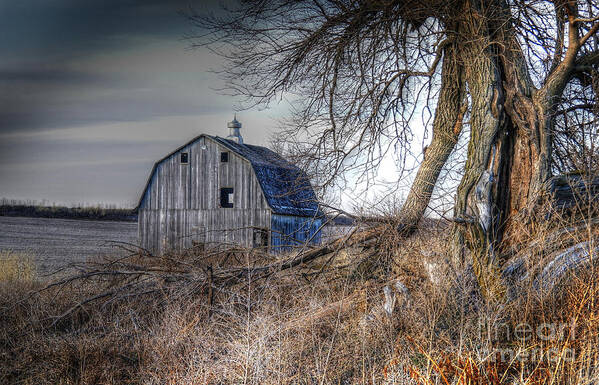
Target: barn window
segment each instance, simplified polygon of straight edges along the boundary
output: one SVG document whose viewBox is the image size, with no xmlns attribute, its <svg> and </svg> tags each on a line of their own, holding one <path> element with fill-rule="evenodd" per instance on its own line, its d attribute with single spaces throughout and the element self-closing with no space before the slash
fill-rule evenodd
<svg viewBox="0 0 599 385">
<path fill-rule="evenodd" d="M 220 191 L 220 206 L 224 208 L 233 208 L 234 190 L 233 188 L 221 188 Z"/>
<path fill-rule="evenodd" d="M 180 153 L 180 163 L 183 164 L 188 164 L 189 162 L 189 156 L 188 152 L 184 152 Z"/>
<path fill-rule="evenodd" d="M 223 162 L 224 163 L 229 161 L 229 152 L 221 152 L 221 162 Z"/>
</svg>

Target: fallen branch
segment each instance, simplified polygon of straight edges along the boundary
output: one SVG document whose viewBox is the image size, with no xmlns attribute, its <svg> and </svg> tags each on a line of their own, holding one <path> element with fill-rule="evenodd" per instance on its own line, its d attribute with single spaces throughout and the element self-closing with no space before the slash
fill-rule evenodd
<svg viewBox="0 0 599 385">
<path fill-rule="evenodd" d="M 266 276 L 273 272 L 286 270 L 313 261 L 318 258 L 338 251 L 344 248 L 352 247 L 373 240 L 382 233 L 383 228 L 377 227 L 370 229 L 361 231 L 353 230 L 345 237 L 336 240 L 326 245 L 300 253 L 295 257 L 289 260 L 271 264 L 266 266 L 247 268 L 240 268 L 232 270 L 224 274 L 240 279 L 251 275 L 254 279 Z"/>
<path fill-rule="evenodd" d="M 221 291 L 227 286 L 242 282 L 249 278 L 253 281 L 266 278 L 274 273 L 283 271 L 312 262 L 321 257 L 335 253 L 342 249 L 358 246 L 373 246 L 373 241 L 385 231 L 384 225 L 364 230 L 355 229 L 347 235 L 320 247 L 300 250 L 295 256 L 285 260 L 261 266 L 225 268 L 218 268 L 204 263 L 206 255 L 200 256 L 190 260 L 190 255 L 182 256 L 155 256 L 139 248 L 139 253 L 113 259 L 108 259 L 103 263 L 90 263 L 78 266 L 79 273 L 57 280 L 30 294 L 34 295 L 51 289 L 73 284 L 77 282 L 84 283 L 92 281 L 98 283 L 92 288 L 97 292 L 73 305 L 66 311 L 54 319 L 52 325 L 95 301 L 106 300 L 105 304 L 116 302 L 135 296 L 151 295 L 160 292 L 169 291 L 174 295 L 188 296 L 200 292 L 205 292 L 211 302 L 216 292 Z M 210 255 L 214 257 L 237 252 L 250 253 L 246 248 L 237 250 L 221 250 Z"/>
</svg>

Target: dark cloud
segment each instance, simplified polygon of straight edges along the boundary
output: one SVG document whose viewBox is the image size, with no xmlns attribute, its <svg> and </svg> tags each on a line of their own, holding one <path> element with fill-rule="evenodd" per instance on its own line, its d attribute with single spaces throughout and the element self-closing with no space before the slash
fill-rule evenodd
<svg viewBox="0 0 599 385">
<path fill-rule="evenodd" d="M 63 140 L 48 139 L 43 141 L 32 139 L 26 140 L 6 140 L 0 143 L 0 164 L 5 164 L 16 158 L 21 167 L 41 165 L 58 165 L 64 167 L 71 167 L 84 164 L 106 164 L 133 161 L 153 162 L 156 154 L 160 154 L 166 147 L 173 146 L 174 143 L 159 141 L 143 143 L 144 151 L 133 151 L 131 147 L 139 143 L 116 138 L 111 140 L 105 139 L 92 141 L 75 139 Z"/>
<path fill-rule="evenodd" d="M 0 11 L 3 21 L 0 25 L 0 133 L 12 132 L 24 129 L 32 130 L 115 121 L 136 121 L 160 116 L 199 113 L 206 109 L 217 110 L 177 96 L 176 85 L 156 84 L 155 78 L 138 76 L 139 64 L 119 63 L 117 70 L 105 71 L 99 66 L 94 66 L 93 57 L 101 55 L 109 57 L 151 44 L 157 52 L 166 44 L 179 41 L 181 51 L 187 44 L 180 41 L 190 29 L 190 25 L 182 14 L 191 7 L 207 11 L 217 7 L 217 1 L 194 3 L 184 0 L 30 0 L 0 3 Z M 87 60 L 87 68 L 82 70 L 75 65 Z M 162 72 L 177 71 L 171 66 L 165 66 Z"/>
<path fill-rule="evenodd" d="M 163 114 L 189 114 L 193 108 L 187 103 L 181 104 L 177 101 L 165 101 L 165 97 L 160 91 L 153 93 L 136 91 L 136 87 L 140 87 L 139 83 L 120 74 L 111 74 L 63 69 L 16 69 L 12 70 L 0 70 L 0 88 L 4 89 L 0 96 L 0 133 L 14 132 L 24 130 L 41 130 L 111 121 L 133 121 L 151 118 Z"/>
<path fill-rule="evenodd" d="M 190 2 L 183 0 L 157 0 L 153 1 L 135 0 L 67 0 L 57 1 L 37 0 L 3 2 L 0 6 L 3 22 L 0 26 L 0 54 L 10 55 L 16 52 L 27 55 L 32 59 L 37 55 L 48 55 L 49 57 L 64 56 L 101 49 L 113 49 L 117 46 L 126 44 L 127 37 L 131 36 L 180 38 L 189 27 L 181 13 L 188 9 Z"/>
<path fill-rule="evenodd" d="M 73 84 L 83 84 L 90 85 L 95 84 L 105 86 L 122 84 L 126 79 L 119 77 L 113 75 L 109 76 L 105 74 L 65 69 L 44 69 L 36 68 L 34 69 L 0 69 L 0 83 L 6 86 L 10 83 L 33 84 L 40 86 L 49 84 L 59 86 L 67 86 Z"/>
<path fill-rule="evenodd" d="M 119 122 L 135 122 L 149 120 L 160 117 L 183 115 L 202 115 L 210 113 L 222 113 L 228 115 L 232 109 L 225 106 L 213 105 L 201 105 L 191 100 L 185 100 L 173 98 L 169 99 L 151 95 L 141 96 L 128 95 L 124 97 L 99 98 L 89 102 L 72 103 L 67 105 L 48 103 L 44 105 L 37 106 L 33 115 L 30 110 L 24 110 L 22 105 L 17 106 L 11 111 L 0 111 L 1 133 L 21 132 L 25 130 L 42 130 L 89 125 L 98 123 Z"/>
</svg>

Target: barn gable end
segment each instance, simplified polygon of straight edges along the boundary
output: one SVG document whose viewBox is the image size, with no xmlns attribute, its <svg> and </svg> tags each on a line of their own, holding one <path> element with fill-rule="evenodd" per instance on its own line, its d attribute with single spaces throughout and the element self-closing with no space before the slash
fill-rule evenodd
<svg viewBox="0 0 599 385">
<path fill-rule="evenodd" d="M 223 138 L 201 135 L 155 163 L 137 208 L 139 213 L 139 234 L 142 247 L 159 254 L 173 249 L 178 250 L 191 247 L 195 243 L 226 243 L 252 247 L 265 242 L 270 245 L 272 241 L 280 244 L 281 237 L 271 237 L 271 228 L 274 224 L 272 215 L 296 217 L 318 217 L 320 213 L 313 190 L 301 171 L 270 150 L 262 147 L 240 144 Z M 231 208 L 222 207 L 222 188 L 225 193 L 231 191 Z"/>
</svg>

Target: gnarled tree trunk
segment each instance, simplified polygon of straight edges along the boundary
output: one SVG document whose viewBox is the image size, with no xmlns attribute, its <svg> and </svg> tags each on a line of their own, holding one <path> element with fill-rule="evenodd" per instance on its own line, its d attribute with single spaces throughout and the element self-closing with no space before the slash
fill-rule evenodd
<svg viewBox="0 0 599 385">
<path fill-rule="evenodd" d="M 464 175 L 458 189 L 454 211 L 454 216 L 460 224 L 455 234 L 456 247 L 455 252 L 459 258 L 463 260 L 464 244 L 471 250 L 472 263 L 481 288 L 485 296 L 496 296 L 503 291 L 498 280 L 498 262 L 496 258 L 495 246 L 500 236 L 497 225 L 497 210 L 501 195 L 505 193 L 497 182 L 505 177 L 506 147 L 510 142 L 506 130 L 510 127 L 503 110 L 504 92 L 502 85 L 502 71 L 497 52 L 497 48 L 493 43 L 492 28 L 489 22 L 497 17 L 497 9 L 486 7 L 482 4 L 465 3 L 462 29 L 464 38 L 461 52 L 471 101 L 471 114 L 470 121 L 471 135 Z"/>
<path fill-rule="evenodd" d="M 552 138 L 555 111 L 565 88 L 573 73 L 578 52 L 584 40 L 579 39 L 575 1 L 563 6 L 569 18 L 568 47 L 563 58 L 556 56 L 554 67 L 539 89 L 535 88 L 529 74 L 521 47 L 511 23 L 508 5 L 504 1 L 483 0 L 465 3 L 462 28 L 464 35 L 462 55 L 466 81 L 472 102 L 471 133 L 465 173 L 458 190 L 454 215 L 459 225 L 455 231 L 456 254 L 463 258 L 464 244 L 470 249 L 474 269 L 484 294 L 492 298 L 505 293 L 499 279 L 501 256 L 509 254 L 511 248 L 519 243 L 519 227 L 530 215 L 551 174 Z"/>
</svg>

